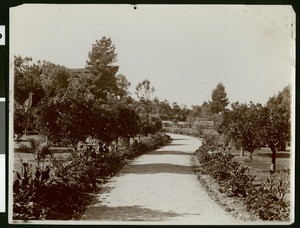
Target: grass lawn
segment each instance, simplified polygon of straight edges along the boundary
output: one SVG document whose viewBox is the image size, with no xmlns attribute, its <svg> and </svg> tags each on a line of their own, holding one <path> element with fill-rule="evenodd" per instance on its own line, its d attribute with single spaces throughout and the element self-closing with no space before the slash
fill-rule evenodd
<svg viewBox="0 0 300 228">
<path fill-rule="evenodd" d="M 259 181 L 264 181 L 270 176 L 270 172 L 269 172 L 271 164 L 271 159 L 272 153 L 270 149 L 266 147 L 265 147 L 259 150 L 256 150 L 253 154 L 253 159 L 252 161 L 249 157 L 250 153 L 245 151 L 244 156 L 240 156 L 240 151 L 238 150 L 233 150 L 229 151 L 235 156 L 233 160 L 241 163 L 242 165 L 250 168 L 250 172 L 249 174 L 256 176 L 256 181 L 261 182 Z M 277 151 L 276 166 L 276 171 L 280 171 L 284 169 L 290 169 L 290 151 L 279 151 L 278 153 Z M 279 175 L 282 176 L 281 172 L 276 172 L 274 175 L 275 177 Z"/>
<path fill-rule="evenodd" d="M 37 165 L 37 163 L 35 159 L 35 154 L 31 153 L 23 153 L 15 152 L 14 155 L 14 160 L 13 171 L 16 171 L 21 172 L 22 163 L 25 162 L 30 164 L 31 166 L 32 164 L 32 172 L 34 172 Z M 54 157 L 65 160 L 69 155 L 69 153 L 61 152 L 57 153 L 54 153 Z M 45 166 L 49 164 L 49 157 L 45 162 Z M 40 165 L 42 165 L 41 163 Z"/>
<path fill-rule="evenodd" d="M 22 163 L 24 162 L 28 163 L 33 166 L 32 167 L 32 171 L 34 172 L 37 165 L 37 163 L 35 159 L 35 154 L 33 153 L 23 153 L 18 150 L 20 150 L 19 148 L 21 144 L 28 146 L 30 146 L 30 138 L 37 140 L 41 140 L 41 136 L 37 135 L 23 135 L 20 139 L 20 144 L 15 141 L 14 142 L 14 161 L 13 170 L 16 171 L 21 172 Z M 62 159 L 66 159 L 70 153 L 70 149 L 66 147 L 50 147 L 50 148 L 54 153 L 54 157 Z M 48 165 L 49 163 L 49 158 L 46 160 L 44 165 Z"/>
</svg>

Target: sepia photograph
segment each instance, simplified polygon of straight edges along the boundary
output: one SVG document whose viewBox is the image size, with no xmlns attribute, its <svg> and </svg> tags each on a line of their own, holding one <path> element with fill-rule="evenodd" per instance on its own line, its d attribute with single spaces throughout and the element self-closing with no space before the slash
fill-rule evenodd
<svg viewBox="0 0 300 228">
<path fill-rule="evenodd" d="M 10 8 L 9 15 L 9 162 L 8 212 L 10 224 L 44 224 L 191 225 L 285 225 L 295 223 L 295 50 L 295 12 L 290 5 L 171 5 L 83 4 L 24 4 Z"/>
</svg>

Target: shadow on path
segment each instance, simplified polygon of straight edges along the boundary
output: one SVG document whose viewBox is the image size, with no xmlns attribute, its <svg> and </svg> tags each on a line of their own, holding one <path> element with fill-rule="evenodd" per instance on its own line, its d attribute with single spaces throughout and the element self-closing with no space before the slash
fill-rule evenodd
<svg viewBox="0 0 300 228">
<path fill-rule="evenodd" d="M 171 143 L 173 144 L 169 144 L 169 146 L 180 146 L 189 145 L 187 144 L 182 144 L 176 143 L 178 144 L 175 143 Z"/>
<path fill-rule="evenodd" d="M 138 206 L 120 206 L 116 207 L 100 206 L 95 206 L 88 208 L 89 212 L 81 219 L 84 220 L 95 220 L 118 221 L 163 221 L 169 218 L 180 216 L 183 214 L 179 214 L 171 211 L 167 212 L 158 210 L 153 210 L 146 208 L 145 208 Z"/>
<path fill-rule="evenodd" d="M 123 169 L 122 174 L 124 174 L 124 175 L 129 173 L 136 174 L 149 174 L 166 173 L 185 174 L 191 174 L 192 172 L 192 168 L 189 166 L 185 166 L 172 164 L 166 163 L 157 163 L 153 164 L 145 164 L 137 165 L 139 164 L 129 165 L 127 166 Z"/>
<path fill-rule="evenodd" d="M 290 153 L 288 152 L 276 152 L 276 158 L 290 158 Z M 269 153 L 261 153 L 257 154 L 258 158 L 259 156 L 262 157 L 267 157 L 272 158 L 272 154 L 271 152 Z"/>
<path fill-rule="evenodd" d="M 172 141 L 183 140 L 187 141 L 188 140 L 190 139 L 181 138 L 179 138 L 173 139 L 172 137 Z"/>
<path fill-rule="evenodd" d="M 193 155 L 194 153 L 195 152 L 190 153 L 192 152 L 187 152 L 175 151 L 171 150 L 173 151 L 170 150 L 170 151 L 165 150 L 167 151 L 163 150 L 155 150 L 157 151 L 153 151 L 147 154 L 148 155 Z"/>
</svg>

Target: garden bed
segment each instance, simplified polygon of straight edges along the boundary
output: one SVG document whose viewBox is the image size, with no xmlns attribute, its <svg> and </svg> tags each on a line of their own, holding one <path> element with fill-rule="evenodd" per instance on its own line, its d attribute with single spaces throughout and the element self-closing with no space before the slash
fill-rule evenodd
<svg viewBox="0 0 300 228">
<path fill-rule="evenodd" d="M 202 186 L 213 200 L 228 213 L 238 220 L 247 221 L 258 221 L 259 217 L 256 215 L 247 211 L 247 209 L 245 205 L 241 199 L 237 198 L 230 197 L 225 194 L 220 192 L 220 186 L 217 181 L 213 179 L 210 175 L 206 174 L 205 174 L 201 171 L 200 164 L 195 154 L 193 157 L 192 155 L 192 164 L 193 170 L 197 176 L 197 178 Z"/>
<path fill-rule="evenodd" d="M 13 206 L 13 220 L 34 220 L 57 219 L 62 220 L 77 219 L 85 209 L 85 208 L 91 201 L 93 197 L 93 192 L 101 190 L 101 184 L 114 175 L 126 164 L 127 160 L 158 148 L 170 142 L 170 137 L 161 133 L 156 134 L 145 137 L 139 142 L 136 141 L 128 150 L 119 153 L 93 154 L 85 156 L 79 153 L 62 154 L 60 153 L 56 156 L 52 156 L 50 161 L 42 166 L 37 166 L 34 155 L 29 153 L 25 153 L 20 165 L 17 165 L 19 153 L 15 153 L 15 174 L 13 190 L 13 195 L 14 199 Z M 39 172 L 37 168 L 41 168 Z"/>
<path fill-rule="evenodd" d="M 224 207 L 225 210 L 234 214 L 234 216 L 244 220 L 266 220 L 289 221 L 290 217 L 290 200 L 289 193 L 290 183 L 289 170 L 281 170 L 272 175 L 269 171 L 269 177 L 264 180 L 255 181 L 256 177 L 251 173 L 251 169 L 234 160 L 235 156 L 227 152 L 209 151 L 205 141 L 202 146 L 196 151 L 195 158 L 198 163 L 194 162 L 194 171 L 198 173 L 198 178 L 204 187 L 217 202 L 221 202 L 220 205 Z M 265 173 L 261 171 L 262 175 L 260 178 L 262 179 Z"/>
</svg>

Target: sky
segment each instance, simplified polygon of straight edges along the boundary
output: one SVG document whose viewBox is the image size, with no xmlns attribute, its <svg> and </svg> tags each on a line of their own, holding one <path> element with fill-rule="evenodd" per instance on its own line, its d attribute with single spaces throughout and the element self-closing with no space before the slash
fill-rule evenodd
<svg viewBox="0 0 300 228">
<path fill-rule="evenodd" d="M 124 74 L 131 84 L 131 92 L 133 93 L 138 82 L 148 79 L 155 88 L 154 96 L 162 100 L 166 99 L 171 103 L 176 101 L 179 105 L 199 105 L 211 99 L 211 92 L 220 81 L 224 84 L 229 102 L 253 102 L 266 103 L 269 97 L 275 95 L 286 86 L 294 81 L 295 61 L 294 47 L 295 37 L 295 15 L 291 6 L 282 6 L 217 5 L 137 5 L 137 10 L 131 5 L 82 5 L 29 4 L 10 8 L 10 62 L 12 67 L 13 55 L 30 56 L 34 61 L 45 60 L 71 68 L 84 68 L 93 43 L 105 36 L 111 38 L 116 47 L 118 58 L 119 73 Z"/>
</svg>

